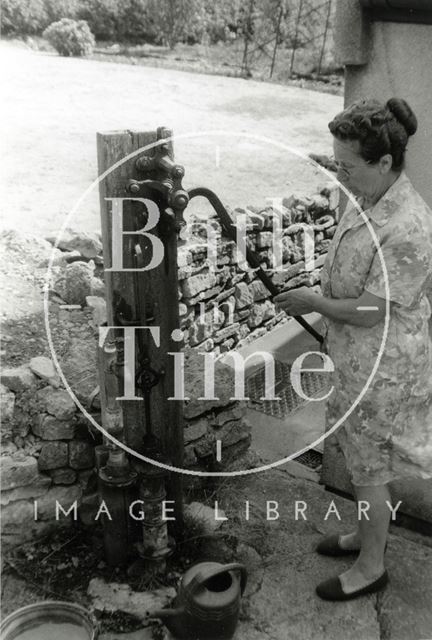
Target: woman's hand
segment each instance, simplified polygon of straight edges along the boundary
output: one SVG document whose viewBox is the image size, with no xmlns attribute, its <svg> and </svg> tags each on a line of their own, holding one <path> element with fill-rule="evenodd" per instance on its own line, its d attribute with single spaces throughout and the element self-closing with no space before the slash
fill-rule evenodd
<svg viewBox="0 0 432 640">
<path fill-rule="evenodd" d="M 316 301 L 317 294 L 307 286 L 303 286 L 298 288 L 279 294 L 272 299 L 278 309 L 284 311 L 291 316 L 309 313 L 315 310 L 314 302 Z"/>
</svg>

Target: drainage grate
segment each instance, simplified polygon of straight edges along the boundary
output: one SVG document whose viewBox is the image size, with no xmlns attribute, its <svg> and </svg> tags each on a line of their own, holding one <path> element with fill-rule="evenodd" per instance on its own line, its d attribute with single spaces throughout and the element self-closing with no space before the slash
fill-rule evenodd
<svg viewBox="0 0 432 640">
<path fill-rule="evenodd" d="M 297 456 L 294 460 L 299 463 L 312 469 L 316 469 L 320 468 L 322 464 L 322 460 L 323 456 L 322 453 L 312 449 L 311 449 Z"/>
<path fill-rule="evenodd" d="M 247 394 L 249 401 L 248 405 L 255 410 L 278 418 L 282 418 L 308 403 L 295 392 L 290 381 L 290 365 L 276 360 L 275 363 L 275 394 L 281 400 L 262 400 L 265 394 L 265 367 L 252 374 L 246 378 L 246 384 Z M 323 395 L 330 389 L 328 375 L 323 375 L 318 372 L 306 372 L 301 373 L 301 383 L 303 391 L 307 396 L 312 397 L 319 395 Z"/>
</svg>

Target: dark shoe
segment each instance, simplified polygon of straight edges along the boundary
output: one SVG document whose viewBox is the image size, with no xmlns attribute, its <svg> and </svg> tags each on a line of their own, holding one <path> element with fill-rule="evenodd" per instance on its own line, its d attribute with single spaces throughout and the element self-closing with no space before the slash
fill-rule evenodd
<svg viewBox="0 0 432 640">
<path fill-rule="evenodd" d="M 319 554 L 329 556 L 343 556 L 355 554 L 358 554 L 360 550 L 358 549 L 344 549 L 339 545 L 340 535 L 330 535 L 322 540 L 317 546 L 316 550 Z"/>
<path fill-rule="evenodd" d="M 347 594 L 343 591 L 341 582 L 338 576 L 325 581 L 319 584 L 316 588 L 316 592 L 319 597 L 325 600 L 334 601 L 343 601 L 353 599 L 363 595 L 374 593 L 383 589 L 388 584 L 389 580 L 387 571 L 385 571 L 379 578 L 368 585 L 362 588 Z"/>
</svg>

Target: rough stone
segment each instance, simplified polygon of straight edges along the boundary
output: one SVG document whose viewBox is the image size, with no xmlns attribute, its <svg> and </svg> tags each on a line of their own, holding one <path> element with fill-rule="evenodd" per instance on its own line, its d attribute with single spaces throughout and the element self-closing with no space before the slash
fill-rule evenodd
<svg viewBox="0 0 432 640">
<path fill-rule="evenodd" d="M 269 292 L 265 285 L 259 280 L 257 280 L 252 282 L 249 286 L 251 293 L 253 297 L 253 302 L 261 301 L 269 297 Z"/>
<path fill-rule="evenodd" d="M 66 268 L 64 275 L 57 279 L 54 285 L 55 290 L 66 303 L 73 304 L 84 305 L 87 296 L 94 295 L 94 272 L 95 266 L 93 261 L 88 262 L 79 261 L 69 264 Z"/>
<path fill-rule="evenodd" d="M 221 291 L 221 286 L 219 285 L 209 289 L 203 291 L 193 298 L 188 298 L 186 301 L 189 306 L 197 305 L 200 302 L 216 298 Z"/>
<path fill-rule="evenodd" d="M 36 379 L 29 367 L 23 366 L 11 368 L 3 368 L 0 378 L 2 384 L 15 393 L 24 391 L 36 384 Z"/>
<path fill-rule="evenodd" d="M 251 305 L 253 301 L 253 295 L 248 286 L 245 282 L 241 282 L 237 284 L 236 283 L 234 296 L 236 301 L 236 309 L 241 309 Z"/>
<path fill-rule="evenodd" d="M 184 506 L 184 513 L 186 517 L 198 522 L 203 526 L 204 532 L 210 534 L 212 533 L 221 527 L 223 521 L 216 518 L 225 518 L 225 512 L 221 509 L 216 510 L 199 502 L 192 502 Z"/>
<path fill-rule="evenodd" d="M 197 440 L 206 434 L 208 429 L 208 422 L 207 418 L 202 418 L 196 421 L 191 422 L 187 425 L 184 431 L 184 440 L 185 444 L 192 442 Z"/>
<path fill-rule="evenodd" d="M 0 495 L 0 504 L 3 506 L 21 500 L 28 500 L 38 498 L 46 493 L 51 483 L 51 479 L 47 476 L 40 474 L 35 477 L 31 484 L 22 487 L 18 487 L 8 490 L 4 490 L 3 486 Z"/>
<path fill-rule="evenodd" d="M 261 233 L 257 235 L 256 244 L 256 248 L 259 249 L 263 249 L 271 247 L 273 244 L 273 233 L 271 232 L 261 232 Z"/>
<path fill-rule="evenodd" d="M 89 259 L 94 258 L 102 252 L 102 244 L 97 234 L 73 230 L 74 229 L 67 228 L 62 234 L 57 246 L 64 251 L 77 251 L 84 257 Z M 55 243 L 56 238 L 52 236 L 46 238 L 51 244 Z"/>
<path fill-rule="evenodd" d="M 69 444 L 69 465 L 74 469 L 86 469 L 91 468 L 94 464 L 94 448 L 90 443 L 86 441 L 72 440 Z"/>
<path fill-rule="evenodd" d="M 76 471 L 67 467 L 56 469 L 52 470 L 50 473 L 53 483 L 57 485 L 69 485 L 74 483 L 76 479 Z"/>
<path fill-rule="evenodd" d="M 211 418 L 210 421 L 211 426 L 215 428 L 219 428 L 228 422 L 231 422 L 243 418 L 246 412 L 246 408 L 243 404 L 237 403 L 235 405 L 221 411 L 220 411 Z"/>
<path fill-rule="evenodd" d="M 69 340 L 67 353 L 62 358 L 61 364 L 64 375 L 77 398 L 83 403 L 87 403 L 90 395 L 98 385 L 97 370 L 97 365 L 96 342 L 92 336 L 78 338 L 74 337 Z M 71 398 L 67 406 L 71 411 L 73 405 L 75 410 L 75 406 Z"/>
<path fill-rule="evenodd" d="M 202 292 L 215 286 L 217 279 L 215 274 L 208 270 L 193 276 L 182 282 L 182 290 L 184 297 L 188 298 L 192 298 L 196 296 Z"/>
<path fill-rule="evenodd" d="M 54 519 L 56 516 L 56 500 L 64 510 L 68 510 L 76 500 L 78 508 L 82 497 L 82 490 L 79 485 L 73 484 L 75 485 L 66 486 L 56 485 L 49 488 L 48 492 L 37 501 L 37 509 L 38 519 L 45 520 Z M 59 511 L 59 520 L 65 520 L 68 518 Z"/>
<path fill-rule="evenodd" d="M 12 418 L 13 416 L 15 400 L 15 396 L 13 392 L 8 389 L 7 387 L 0 383 L 0 409 L 3 420 L 7 420 Z"/>
<path fill-rule="evenodd" d="M 38 397 L 43 401 L 46 411 L 50 414 L 61 420 L 69 420 L 74 416 L 76 408 L 74 403 L 68 392 L 64 390 L 53 389 L 49 387 L 45 387 L 37 392 Z"/>
<path fill-rule="evenodd" d="M 146 614 L 148 611 L 163 608 L 170 604 L 177 593 L 173 587 L 164 587 L 150 591 L 141 591 L 137 592 L 133 591 L 129 585 L 113 582 L 107 583 L 99 578 L 93 578 L 89 583 L 87 592 L 92 601 L 92 608 L 97 611 L 114 612 L 122 611 L 131 615 L 139 619 L 145 624 L 149 624 L 149 620 Z"/>
<path fill-rule="evenodd" d="M 1 478 L 1 489 L 4 491 L 33 484 L 39 478 L 38 465 L 36 458 L 30 456 L 19 459 L 9 456 L 2 456 L 0 470 Z"/>
<path fill-rule="evenodd" d="M 185 395 L 191 399 L 184 402 L 184 416 L 186 420 L 199 416 L 217 407 L 224 407 L 232 404 L 232 397 L 235 393 L 234 380 L 234 372 L 232 368 L 219 362 L 215 362 L 214 378 L 215 386 L 214 400 L 201 400 L 199 399 L 204 393 L 205 359 L 194 350 L 189 349 L 185 351 Z"/>
<path fill-rule="evenodd" d="M 37 356 L 30 360 L 29 366 L 31 370 L 37 377 L 50 383 L 53 387 L 58 387 L 60 383 L 60 379 L 50 358 L 43 356 Z"/>
<path fill-rule="evenodd" d="M 249 327 L 252 328 L 258 327 L 260 325 L 266 320 L 274 316 L 275 314 L 275 308 L 273 303 L 269 300 L 265 300 L 264 302 L 260 303 L 256 303 L 252 305 L 248 318 L 247 322 Z"/>
<path fill-rule="evenodd" d="M 42 414 L 37 416 L 32 425 L 32 430 L 34 434 L 46 440 L 56 440 L 73 439 L 75 432 L 75 425 L 66 421 L 60 420 L 50 415 Z"/>
<path fill-rule="evenodd" d="M 91 292 L 93 297 L 99 297 L 104 298 L 106 294 L 105 288 L 105 284 L 103 280 L 97 277 L 92 277 L 91 280 Z"/>
<path fill-rule="evenodd" d="M 68 464 L 68 444 L 60 441 L 52 441 L 54 442 L 43 443 L 38 460 L 39 468 L 41 471 L 54 469 L 63 467 Z"/>
<path fill-rule="evenodd" d="M 92 309 L 92 318 L 94 326 L 97 327 L 107 322 L 107 314 L 106 301 L 102 297 L 96 296 L 86 296 L 86 305 Z"/>
<path fill-rule="evenodd" d="M 238 337 L 238 332 L 240 326 L 238 322 L 226 326 L 216 331 L 213 337 L 216 344 L 221 342 L 231 336 Z"/>
</svg>

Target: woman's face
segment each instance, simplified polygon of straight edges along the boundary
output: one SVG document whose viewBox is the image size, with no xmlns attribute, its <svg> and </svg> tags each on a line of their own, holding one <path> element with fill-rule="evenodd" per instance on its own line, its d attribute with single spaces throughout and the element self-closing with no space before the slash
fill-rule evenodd
<svg viewBox="0 0 432 640">
<path fill-rule="evenodd" d="M 388 173 L 391 167 L 391 156 L 383 156 L 379 162 L 373 164 L 363 159 L 360 154 L 360 144 L 358 140 L 346 140 L 344 141 L 334 138 L 334 154 L 335 160 L 338 166 L 338 180 L 350 191 L 356 196 L 361 196 L 372 199 L 381 192 Z"/>
</svg>

